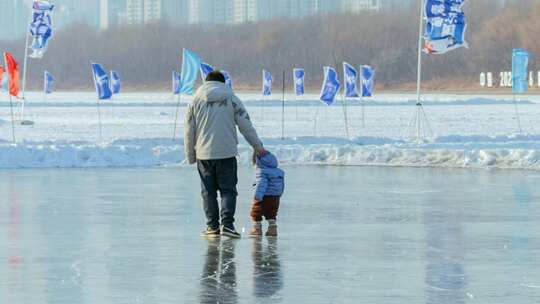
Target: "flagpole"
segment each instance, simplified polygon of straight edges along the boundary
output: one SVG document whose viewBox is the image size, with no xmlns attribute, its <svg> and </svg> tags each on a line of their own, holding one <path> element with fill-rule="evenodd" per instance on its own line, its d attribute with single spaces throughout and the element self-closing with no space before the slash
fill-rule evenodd
<svg viewBox="0 0 540 304">
<path fill-rule="evenodd" d="M 513 101 L 515 109 L 516 118 L 518 125 L 519 134 L 522 134 L 522 129 L 518 107 L 516 98 L 516 94 L 514 92 L 513 97 Z"/>
<path fill-rule="evenodd" d="M 282 140 L 286 139 L 285 138 L 285 84 L 286 72 L 287 71 L 283 70 L 282 77 Z"/>
<path fill-rule="evenodd" d="M 178 99 L 176 108 L 175 119 L 173 135 L 172 141 L 174 142 L 176 139 L 177 124 L 178 122 L 179 111 L 181 100 L 181 98 L 182 94 L 178 94 Z"/>
<path fill-rule="evenodd" d="M 11 118 L 12 132 L 12 139 L 13 143 L 16 143 L 15 132 L 15 122 L 13 107 L 12 97 L 11 94 L 7 94 L 9 95 L 10 105 Z"/>
<path fill-rule="evenodd" d="M 98 115 L 99 129 L 99 138 L 100 144 L 103 140 L 102 127 L 101 113 L 100 108 L 100 101 L 98 97 L 97 102 L 97 111 Z"/>
<path fill-rule="evenodd" d="M 21 112 L 20 116 L 21 120 L 21 124 L 24 120 L 25 98 L 26 83 L 27 73 L 28 53 L 29 48 L 28 43 L 29 45 L 30 32 L 27 28 L 26 32 L 25 49 L 24 53 L 23 68 L 22 90 L 22 95 Z"/>
<path fill-rule="evenodd" d="M 342 94 L 342 104 L 344 115 L 345 126 L 346 134 L 347 139 L 350 139 L 349 128 L 348 122 L 347 107 L 346 103 L 347 99 L 346 100 L 345 94 Z"/>
</svg>

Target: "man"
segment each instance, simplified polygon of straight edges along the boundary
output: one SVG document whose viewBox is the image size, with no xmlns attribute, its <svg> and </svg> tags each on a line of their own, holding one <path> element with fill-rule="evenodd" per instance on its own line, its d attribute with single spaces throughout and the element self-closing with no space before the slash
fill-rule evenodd
<svg viewBox="0 0 540 304">
<path fill-rule="evenodd" d="M 237 162 L 238 146 L 237 126 L 243 136 L 259 155 L 264 155 L 265 151 L 262 143 L 258 136 L 242 103 L 229 86 L 225 85 L 225 77 L 221 72 L 217 71 L 208 74 L 206 81 L 197 91 L 192 104 L 189 105 L 186 115 L 184 133 L 186 157 L 190 165 L 196 163 L 200 175 L 204 210 L 207 218 L 207 229 L 203 232 L 203 236 L 212 237 L 223 235 L 235 238 L 240 238 L 240 234 L 235 230 L 234 221 L 237 193 Z M 218 206 L 217 194 L 218 190 L 221 198 L 221 213 Z"/>
</svg>

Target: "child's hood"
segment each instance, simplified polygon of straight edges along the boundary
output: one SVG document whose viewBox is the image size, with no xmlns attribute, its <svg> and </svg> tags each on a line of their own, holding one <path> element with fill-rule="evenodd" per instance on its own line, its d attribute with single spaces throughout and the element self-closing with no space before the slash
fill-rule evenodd
<svg viewBox="0 0 540 304">
<path fill-rule="evenodd" d="M 257 156 L 256 163 L 257 167 L 264 169 L 265 168 L 277 168 L 278 166 L 278 161 L 276 157 L 268 151 L 265 155 L 261 156 Z"/>
</svg>

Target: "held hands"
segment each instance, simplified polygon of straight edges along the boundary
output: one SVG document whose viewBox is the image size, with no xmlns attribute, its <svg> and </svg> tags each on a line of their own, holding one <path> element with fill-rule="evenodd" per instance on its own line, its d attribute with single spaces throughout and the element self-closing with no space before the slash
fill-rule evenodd
<svg viewBox="0 0 540 304">
<path fill-rule="evenodd" d="M 257 155 L 258 156 L 260 157 L 265 155 L 269 152 L 263 147 L 259 148 L 258 148 L 255 150 Z"/>
</svg>

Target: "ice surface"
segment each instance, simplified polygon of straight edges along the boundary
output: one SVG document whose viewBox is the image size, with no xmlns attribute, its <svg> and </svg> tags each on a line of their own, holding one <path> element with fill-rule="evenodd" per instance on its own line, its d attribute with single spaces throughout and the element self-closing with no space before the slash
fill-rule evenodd
<svg viewBox="0 0 540 304">
<path fill-rule="evenodd" d="M 414 303 L 510 303 L 521 304 L 536 303 L 540 297 L 540 207 L 539 174 L 534 171 L 465 170 L 426 168 L 402 168 L 286 166 L 287 187 L 279 217 L 280 237 L 276 240 L 205 241 L 199 237 L 204 221 L 200 204 L 198 176 L 194 168 L 138 169 L 2 170 L 0 176 L 0 298 L 2 303 L 33 304 L 113 303 L 117 304 L 146 303 L 367 303 L 371 304 Z M 244 167 L 240 171 L 240 196 L 237 215 L 237 228 L 250 228 L 248 215 L 252 170 Z"/>
<path fill-rule="evenodd" d="M 433 142 L 419 145 L 407 140 L 410 133 L 407 127 L 416 109 L 411 104 L 415 96 L 407 94 L 383 94 L 365 102 L 366 106 L 362 109 L 360 101 L 349 101 L 350 141 L 346 137 L 342 108 L 339 101 L 332 107 L 324 107 L 311 95 L 299 101 L 287 95 L 285 119 L 285 140 L 281 140 L 281 102 L 271 99 L 263 100 L 256 94 L 241 94 L 259 132 L 268 148 L 276 152 L 283 163 L 294 164 L 373 165 L 396 166 L 427 166 L 432 167 L 540 169 L 540 123 L 540 97 L 527 95 L 519 106 L 524 133 L 517 136 L 517 124 L 511 96 L 453 95 L 425 95 L 425 109 L 435 134 Z M 134 93 L 121 95 L 113 100 L 102 103 L 103 141 L 99 140 L 98 124 L 94 93 L 56 93 L 44 101 L 39 94 L 30 93 L 26 117 L 35 121 L 35 126 L 16 126 L 17 144 L 11 144 L 11 129 L 8 102 L 0 102 L 0 158 L 0 168 L 101 167 L 123 167 L 174 166 L 183 162 L 182 130 L 183 118 L 189 97 L 182 101 L 177 141 L 172 142 L 175 105 L 174 100 L 167 94 Z M 248 164 L 250 148 L 242 142 L 240 160 Z M 365 114 L 365 127 L 361 127 L 363 110 Z"/>
</svg>

